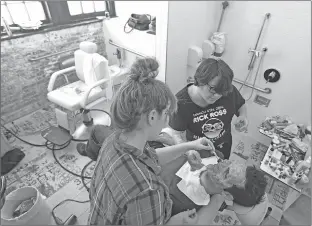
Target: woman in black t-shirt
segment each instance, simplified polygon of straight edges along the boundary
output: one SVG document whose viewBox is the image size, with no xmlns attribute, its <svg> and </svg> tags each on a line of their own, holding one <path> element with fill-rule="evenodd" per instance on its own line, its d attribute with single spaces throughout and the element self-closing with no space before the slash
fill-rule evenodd
<svg viewBox="0 0 312 226">
<path fill-rule="evenodd" d="M 171 118 L 169 124 L 173 132 L 176 143 L 194 140 L 202 137 L 206 137 L 214 143 L 216 149 L 221 151 L 227 160 L 230 156 L 232 142 L 231 127 L 231 123 L 234 113 L 237 117 L 235 127 L 238 131 L 242 132 L 247 130 L 248 123 L 247 116 L 247 111 L 244 99 L 237 89 L 231 84 L 234 76 L 232 70 L 222 59 L 216 59 L 210 58 L 201 62 L 194 76 L 195 82 L 186 86 L 176 94 L 178 102 L 178 110 Z M 206 157 L 204 152 L 200 152 L 201 157 Z"/>
</svg>

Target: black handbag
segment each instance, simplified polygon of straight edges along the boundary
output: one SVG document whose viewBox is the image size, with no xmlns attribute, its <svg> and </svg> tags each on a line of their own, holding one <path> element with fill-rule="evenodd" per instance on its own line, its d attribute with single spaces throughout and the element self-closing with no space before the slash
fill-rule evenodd
<svg viewBox="0 0 312 226">
<path fill-rule="evenodd" d="M 125 33 L 129 33 L 134 29 L 136 29 L 142 31 L 149 30 L 149 25 L 151 22 L 151 15 L 147 14 L 131 14 L 130 18 L 128 20 L 124 26 L 124 31 Z M 127 24 L 130 28 L 130 29 L 126 30 Z"/>
</svg>

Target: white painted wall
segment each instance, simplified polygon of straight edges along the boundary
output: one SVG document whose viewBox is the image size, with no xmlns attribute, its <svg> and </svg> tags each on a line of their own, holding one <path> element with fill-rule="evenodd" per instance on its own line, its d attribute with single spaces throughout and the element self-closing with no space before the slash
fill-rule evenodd
<svg viewBox="0 0 312 226">
<path fill-rule="evenodd" d="M 167 61 L 166 82 L 174 93 L 181 89 L 186 84 L 187 72 L 187 57 L 188 47 L 195 45 L 201 47 L 203 40 L 207 39 L 211 34 L 213 30 L 215 22 L 215 14 L 216 2 L 212 1 L 170 1 L 169 4 L 168 27 L 167 48 Z"/>
<path fill-rule="evenodd" d="M 144 55 L 156 57 L 160 64 L 158 79 L 165 81 L 166 61 L 166 48 L 167 44 L 166 39 L 167 35 L 168 1 L 116 1 L 115 3 L 117 18 L 113 18 L 109 20 L 105 20 L 103 23 L 107 54 L 110 64 L 117 64 L 117 59 L 114 53 L 116 53 L 116 47 L 109 44 L 108 42 L 110 38 L 115 43 L 131 49 Z M 141 14 L 149 14 L 153 17 L 156 16 L 156 20 L 157 34 L 155 35 L 148 34 L 144 31 L 133 30 L 131 33 L 124 33 L 124 26 L 132 13 Z M 126 51 L 122 51 L 125 66 L 129 67 L 137 57 L 136 55 Z"/>
<path fill-rule="evenodd" d="M 117 13 L 118 17 L 124 17 L 129 18 L 132 13 L 141 14 L 149 14 L 152 16 L 156 16 L 158 13 L 159 1 L 115 1 L 116 15 Z"/>
<path fill-rule="evenodd" d="M 311 124 L 311 2 L 295 1 L 231 1 L 224 18 L 222 30 L 227 33 L 227 46 L 223 58 L 233 69 L 236 78 L 243 80 L 247 74 L 247 69 L 251 55 L 247 53 L 249 48 L 254 48 L 265 13 L 271 13 L 267 28 L 263 31 L 263 37 L 258 48 L 269 47 L 265 56 L 256 81 L 256 86 L 263 88 L 267 87 L 272 89 L 272 93 L 268 95 L 255 91 L 251 100 L 247 102 L 250 122 L 250 133 L 258 137 L 257 125 L 267 116 L 276 114 L 289 115 L 296 123 Z M 266 83 L 263 76 L 264 71 L 270 68 L 275 68 L 281 72 L 281 79 L 276 83 Z M 269 107 L 263 107 L 253 102 L 256 93 L 272 100 Z M 248 98 L 251 91 L 250 87 L 242 90 L 243 97 Z M 249 82 L 251 85 L 257 70 L 255 70 Z"/>
<path fill-rule="evenodd" d="M 263 88 L 268 87 L 272 89 L 272 94 L 267 95 L 258 93 L 272 100 L 268 108 L 260 106 L 252 102 L 254 97 L 247 103 L 248 107 L 250 124 L 249 132 L 253 136 L 260 136 L 257 130 L 259 123 L 267 116 L 277 114 L 290 115 L 297 123 L 311 124 L 311 3 L 300 1 L 229 1 L 230 5 L 226 10 L 221 30 L 227 33 L 227 44 L 223 59 L 233 68 L 236 78 L 243 80 L 247 74 L 247 69 L 250 59 L 248 48 L 254 48 L 265 13 L 271 13 L 271 17 L 263 38 L 260 43 L 259 48 L 267 46 L 268 50 L 255 85 Z M 222 8 L 221 1 L 205 2 L 192 1 L 187 2 L 169 2 L 167 65 L 166 81 L 175 93 L 186 84 L 186 70 L 187 50 L 190 45 L 196 45 L 201 46 L 202 41 L 210 36 L 217 27 Z M 280 82 L 266 84 L 263 75 L 264 71 L 269 68 L 276 68 L 282 73 Z M 242 93 L 245 97 L 249 97 L 250 89 L 244 89 Z"/>
</svg>

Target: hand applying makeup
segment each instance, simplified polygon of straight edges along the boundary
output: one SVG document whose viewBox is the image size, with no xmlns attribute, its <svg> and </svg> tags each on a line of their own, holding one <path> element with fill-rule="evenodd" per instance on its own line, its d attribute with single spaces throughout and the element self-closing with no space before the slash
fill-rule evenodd
<svg viewBox="0 0 312 226">
<path fill-rule="evenodd" d="M 192 149 L 197 150 L 204 150 L 214 152 L 215 150 L 214 144 L 208 139 L 205 137 L 201 137 L 203 138 L 200 138 L 196 140 L 190 142 L 190 143 L 192 147 Z"/>
<path fill-rule="evenodd" d="M 202 160 L 199 153 L 198 152 L 194 150 L 191 150 L 186 153 L 187 160 L 191 167 L 191 171 L 195 171 L 200 169 L 205 165 L 202 162 Z"/>
<path fill-rule="evenodd" d="M 191 167 L 191 171 L 197 170 L 203 167 L 202 160 L 199 153 L 196 150 L 205 150 L 210 151 L 213 153 L 215 152 L 215 148 L 213 144 L 209 139 L 205 138 L 201 138 L 191 142 L 192 144 L 193 149 L 195 149 L 195 150 L 191 150 L 187 152 L 186 153 L 187 160 L 189 163 Z"/>
</svg>

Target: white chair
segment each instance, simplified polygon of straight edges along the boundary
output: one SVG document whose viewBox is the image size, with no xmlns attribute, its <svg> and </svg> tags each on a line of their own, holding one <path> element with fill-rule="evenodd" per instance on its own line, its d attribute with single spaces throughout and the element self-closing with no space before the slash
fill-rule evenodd
<svg viewBox="0 0 312 226">
<path fill-rule="evenodd" d="M 227 208 L 233 210 L 236 214 L 242 225 L 260 225 L 264 218 L 267 212 L 267 210 L 269 206 L 269 202 L 267 194 L 265 194 L 263 199 L 262 202 L 253 207 L 245 207 L 234 203 L 233 206 Z"/>
<path fill-rule="evenodd" d="M 53 73 L 48 84 L 48 95 L 47 93 L 48 100 L 60 107 L 55 109 L 56 116 L 58 125 L 63 128 L 69 131 L 74 138 L 79 139 L 88 139 L 88 134 L 82 134 L 82 130 L 79 132 L 76 131 L 76 125 L 77 119 L 75 118 L 77 111 L 81 111 L 85 127 L 90 127 L 93 121 L 89 113 L 89 109 L 96 104 L 111 99 L 112 96 L 114 80 L 121 74 L 121 69 L 115 66 L 109 67 L 107 59 L 97 53 L 97 44 L 90 42 L 82 42 L 80 45 L 80 49 L 74 52 L 75 66 L 70 67 Z M 54 87 L 56 80 L 59 75 L 64 75 L 66 80 L 68 81 L 66 73 L 75 71 L 79 80 L 56 89 Z"/>
</svg>

